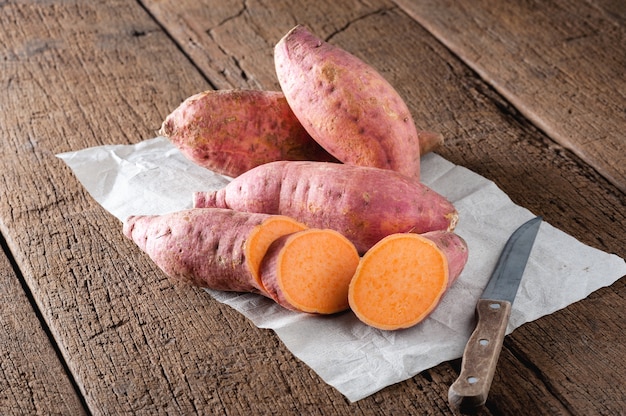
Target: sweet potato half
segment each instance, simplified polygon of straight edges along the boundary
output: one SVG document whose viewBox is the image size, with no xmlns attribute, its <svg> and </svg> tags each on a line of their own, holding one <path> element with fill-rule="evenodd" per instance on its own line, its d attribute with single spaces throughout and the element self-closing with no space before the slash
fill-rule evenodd
<svg viewBox="0 0 626 416">
<path fill-rule="evenodd" d="M 423 235 L 413 234 L 394 234 L 383 239 L 364 255 L 349 286 L 349 303 L 352 310 L 361 321 L 378 329 L 389 330 L 408 328 L 417 324 L 427 317 L 436 307 L 447 289 L 451 286 L 463 269 L 468 259 L 467 244 L 462 238 L 451 232 L 440 231 Z"/>
</svg>

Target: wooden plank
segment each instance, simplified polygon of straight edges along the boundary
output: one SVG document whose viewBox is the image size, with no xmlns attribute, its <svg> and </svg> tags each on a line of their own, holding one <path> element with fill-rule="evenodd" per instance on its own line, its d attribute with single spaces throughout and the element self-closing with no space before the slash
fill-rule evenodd
<svg viewBox="0 0 626 416">
<path fill-rule="evenodd" d="M 522 361 L 530 360 L 536 376 L 549 391 L 558 396 L 569 413 L 578 413 L 579 409 L 594 408 L 589 414 L 615 415 L 623 413 L 626 408 L 626 388 L 623 377 L 626 372 L 626 346 L 623 339 L 626 328 L 626 321 L 622 312 L 626 303 L 626 279 L 623 278 L 608 288 L 604 288 L 592 294 L 588 298 L 569 307 L 543 318 L 539 323 L 522 327 L 506 340 L 506 348 L 511 350 Z M 511 382 L 507 380 L 507 389 Z M 495 409 L 503 411 L 507 409 Z"/>
<path fill-rule="evenodd" d="M 285 1 L 273 1 L 270 7 L 261 2 L 211 1 L 182 0 L 181 2 L 143 0 L 143 4 L 173 38 L 202 72 L 214 87 L 220 89 L 238 88 L 279 90 L 279 85 L 274 71 L 273 52 L 274 44 L 292 27 L 301 22 L 317 22 L 315 28 L 322 27 L 327 37 L 339 32 L 354 22 L 394 7 L 392 3 L 384 0 L 371 3 L 351 1 L 339 5 L 325 0 L 315 6 L 302 2 L 292 3 Z M 332 15 L 326 15 L 330 9 Z"/>
<path fill-rule="evenodd" d="M 572 0 L 530 1 L 507 3 L 491 0 L 472 2 L 416 0 L 395 0 L 398 4 L 453 51 L 519 110 L 526 117 L 557 142 L 573 152 L 593 167 L 622 191 L 626 193 L 626 143 L 623 139 L 626 121 L 626 26 L 624 2 L 601 1 L 595 2 Z"/>
<path fill-rule="evenodd" d="M 86 413 L 80 398 L 80 393 L 76 391 L 38 318 L 9 261 L 3 252 L 0 256 L 0 414 L 6 415 L 31 414 L 62 415 L 82 415 Z"/>
<path fill-rule="evenodd" d="M 200 10 L 209 10 L 209 2 L 146 2 L 146 6 L 171 34 L 181 21 L 192 22 L 184 31 L 197 39 L 210 32 L 219 33 L 204 41 L 217 43 L 264 45 L 272 43 L 265 38 L 270 30 L 276 41 L 295 23 L 306 23 L 318 34 L 344 47 L 375 66 L 397 87 L 410 105 L 418 124 L 444 132 L 448 145 L 438 153 L 493 180 L 517 202 L 544 216 L 551 223 L 591 245 L 624 256 L 623 235 L 611 224 L 623 222 L 626 218 L 624 195 L 581 160 L 545 136 L 509 103 L 410 19 L 384 2 L 374 3 L 361 16 L 336 24 L 333 16 L 343 16 L 357 6 L 349 2 L 342 3 L 346 10 L 336 4 L 317 2 L 315 19 L 307 16 L 303 3 L 290 2 L 290 13 L 284 15 L 281 4 L 268 9 L 255 2 L 246 2 L 247 9 L 238 11 L 234 1 L 230 6 L 233 18 L 218 27 L 201 17 Z M 510 355 L 498 370 L 498 382 L 494 386 L 489 404 L 496 414 L 515 409 L 524 414 L 567 414 L 569 409 L 581 412 L 594 411 L 595 402 L 578 400 L 582 392 L 599 394 L 601 402 L 608 403 L 621 392 L 607 385 L 609 381 L 585 380 L 583 375 L 594 368 L 596 360 L 609 360 L 622 350 L 605 350 L 597 357 L 597 350 L 582 352 L 575 361 L 579 375 L 577 389 L 564 390 L 557 382 L 562 375 L 550 373 L 550 362 L 535 363 L 532 354 Z M 251 48 L 234 55 L 232 61 L 246 60 L 248 67 L 256 69 L 237 83 L 225 82 L 222 74 L 212 79 L 212 71 L 203 71 L 214 85 L 243 88 L 258 87 L 248 83 L 248 79 L 266 80 L 260 88 L 277 89 L 271 58 Z M 445 397 L 447 387 L 453 380 L 447 366 L 440 366 L 408 382 L 388 388 L 374 397 L 403 397 L 427 385 L 438 390 L 438 397 Z M 576 312 L 568 316 L 569 328 L 553 327 L 547 318 L 524 326 L 529 336 L 548 332 L 557 341 L 587 326 L 585 322 L 597 314 L 589 300 L 576 304 Z M 614 308 L 601 321 L 619 335 L 618 314 Z M 552 353 L 568 357 L 569 345 L 565 343 L 552 342 Z M 616 304 L 625 304 L 623 291 L 618 283 Z M 427 381 L 431 378 L 444 378 L 444 383 L 435 386 Z M 597 341 L 598 345 L 615 342 L 617 336 Z M 619 403 L 612 403 L 607 409 L 619 409 Z M 229 2 L 221 2 L 221 8 L 229 7 Z M 184 39 L 176 39 L 184 50 Z M 208 60 L 195 55 L 202 63 Z M 573 366 L 563 364 L 570 372 Z M 433 396 L 428 391 L 424 398 Z M 605 404 L 596 404 L 602 410 Z M 604 397 L 601 390 L 609 391 Z"/>
<path fill-rule="evenodd" d="M 236 312 L 211 300 L 203 291 L 173 284 L 121 234 L 121 224 L 96 204 L 54 154 L 100 144 L 134 142 L 152 137 L 165 116 L 184 98 L 211 85 L 272 86 L 271 52 L 241 56 L 222 44 L 271 44 L 297 20 L 311 25 L 313 29 L 374 63 L 404 93 L 419 122 L 446 133 L 448 144 L 441 154 L 493 178 L 519 202 L 546 216 L 550 222 L 601 248 L 623 253 L 622 236 L 611 224 L 624 219 L 622 194 L 566 151 L 548 141 L 415 22 L 386 3 L 375 3 L 372 9 L 355 2 L 274 3 L 271 8 L 258 3 L 204 2 L 204 7 L 233 18 L 221 18 L 215 46 L 246 73 L 224 71 L 218 63 L 213 73 L 199 74 L 175 46 L 137 3 L 120 0 L 96 4 L 70 1 L 5 4 L 0 19 L 0 41 L 7 46 L 0 61 L 0 85 L 6 86 L 8 96 L 0 116 L 4 150 L 0 158 L 0 225 L 19 266 L 93 414 L 127 413 L 344 414 L 449 414 L 445 394 L 456 373 L 448 363 L 351 405 L 292 355 L 270 331 L 260 330 Z M 502 366 L 513 387 L 538 379 L 515 358 Z M 557 407 L 562 401 L 539 381 L 531 399 Z M 528 395 L 514 390 L 507 400 L 521 409 Z M 594 316 L 592 308 L 584 308 L 571 325 Z M 583 403 L 576 411 L 593 414 L 595 403 Z M 589 367 L 606 355 L 582 355 Z M 178 29 L 164 25 L 169 33 L 192 33 L 190 28 Z M 146 5 L 154 16 L 158 7 L 170 7 L 166 3 Z M 556 342 L 553 349 L 566 355 L 568 346 Z M 618 307 L 601 320 L 617 318 Z M 202 26 L 191 14 L 185 20 Z M 585 187 L 584 195 L 571 182 Z M 562 327 L 552 333 L 557 341 Z"/>
</svg>

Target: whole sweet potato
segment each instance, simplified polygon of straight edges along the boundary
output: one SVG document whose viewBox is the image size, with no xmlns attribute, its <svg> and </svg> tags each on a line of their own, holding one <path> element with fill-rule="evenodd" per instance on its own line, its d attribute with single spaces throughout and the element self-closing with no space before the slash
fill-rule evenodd
<svg viewBox="0 0 626 416">
<path fill-rule="evenodd" d="M 218 290 L 259 293 L 269 297 L 261 282 L 260 275 L 260 264 L 272 242 L 282 236 L 306 229 L 304 225 L 290 218 L 256 213 L 247 213 L 224 209 L 190 209 L 162 215 L 132 216 L 124 223 L 123 230 L 124 234 L 133 241 L 171 278 L 197 286 L 206 287 Z"/>
<path fill-rule="evenodd" d="M 419 134 L 407 105 L 389 82 L 372 67 L 348 52 L 317 37 L 299 24 L 286 34 L 276 45 L 274 51 L 275 67 L 280 85 L 291 108 L 309 134 L 331 154 L 344 163 L 394 170 L 419 181 L 420 169 L 420 151 Z"/>
<path fill-rule="evenodd" d="M 337 161 L 312 139 L 292 112 L 282 92 L 272 91 L 240 90 L 218 90 L 199 93 L 188 98 L 164 120 L 159 133 L 170 139 L 188 159 L 215 172 L 234 177 L 258 165 L 277 160 L 306 160 Z"/>
<path fill-rule="evenodd" d="M 363 253 L 385 236 L 395 233 L 407 232 L 422 233 L 435 230 L 454 230 L 458 216 L 456 209 L 448 200 L 425 185 L 392 170 L 335 163 L 300 161 L 278 161 L 256 167 L 236 178 L 223 188 L 216 191 L 194 193 L 194 206 L 228 208 L 241 211 L 286 215 L 306 224 L 309 228 L 333 229 L 347 237 L 356 247 L 359 253 Z"/>
</svg>

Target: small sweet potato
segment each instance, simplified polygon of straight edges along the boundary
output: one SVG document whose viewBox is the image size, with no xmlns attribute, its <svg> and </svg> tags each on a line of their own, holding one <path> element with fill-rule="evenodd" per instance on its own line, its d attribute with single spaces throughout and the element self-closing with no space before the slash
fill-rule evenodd
<svg viewBox="0 0 626 416">
<path fill-rule="evenodd" d="M 171 278 L 197 286 L 220 290 L 259 293 L 269 297 L 263 288 L 259 272 L 261 262 L 272 242 L 281 236 L 306 229 L 304 225 L 288 217 L 254 213 L 246 213 L 223 209 L 210 209 L 190 209 L 162 215 L 132 216 L 124 223 L 123 230 L 124 234 L 133 241 Z"/>
<path fill-rule="evenodd" d="M 390 330 L 406 328 L 416 325 L 428 316 L 436 307 L 444 294 L 461 272 L 467 261 L 467 245 L 463 239 L 451 232 L 440 231 L 423 235 L 413 234 L 396 234 L 386 237 L 369 250 L 362 258 L 349 287 L 349 304 L 351 309 L 362 322 L 379 329 Z"/>
<path fill-rule="evenodd" d="M 278 238 L 271 244 L 261 264 L 261 277 L 265 290 L 279 304 L 288 309 L 309 313 L 330 314 L 348 309 L 348 287 L 358 265 L 360 258 L 354 245 L 342 235 L 333 230 L 308 229 Z"/>
<path fill-rule="evenodd" d="M 389 169 L 394 170 L 419 181 L 420 169 L 420 148 L 419 133 L 406 103 L 390 83 L 372 67 L 345 50 L 322 40 L 314 35 L 304 26 L 298 25 L 291 30 L 275 45 L 274 56 L 276 71 L 281 88 L 293 112 L 311 136 L 329 152 L 343 163 Z"/>
<path fill-rule="evenodd" d="M 307 160 L 336 161 L 336 159 L 326 152 L 316 141 L 312 139 L 292 112 L 282 92 L 247 90 L 218 90 L 199 93 L 188 98 L 164 120 L 159 133 L 169 139 L 190 160 L 199 165 L 218 173 L 234 177 L 254 167 L 271 161 L 282 160 Z"/>
<path fill-rule="evenodd" d="M 391 170 L 335 163 L 300 161 L 277 161 L 256 167 L 236 178 L 223 188 L 216 191 L 194 193 L 194 207 L 206 207 L 230 208 L 235 210 L 289 216 L 313 228 L 337 230 L 351 241 L 362 254 L 381 239 L 390 234 L 407 232 L 422 233 L 437 230 L 453 230 L 459 216 L 455 208 L 448 200 L 425 185 Z"/>
</svg>

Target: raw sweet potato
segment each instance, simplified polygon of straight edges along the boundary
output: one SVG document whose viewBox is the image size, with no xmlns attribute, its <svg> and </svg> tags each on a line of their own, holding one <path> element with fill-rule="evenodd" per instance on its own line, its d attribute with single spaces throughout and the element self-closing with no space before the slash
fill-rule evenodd
<svg viewBox="0 0 626 416">
<path fill-rule="evenodd" d="M 469 254 L 467 244 L 465 240 L 456 233 L 438 230 L 425 233 L 422 234 L 422 236 L 434 242 L 440 250 L 444 253 L 447 260 L 449 272 L 448 288 L 453 284 L 461 273 L 467 263 Z"/>
<path fill-rule="evenodd" d="M 331 314 L 348 309 L 348 287 L 360 260 L 358 253 L 353 244 L 342 235 L 333 230 L 309 229 L 281 237 L 272 243 L 261 265 L 261 278 L 265 289 L 276 302 L 288 309 L 316 314 Z"/>
<path fill-rule="evenodd" d="M 259 270 L 261 262 L 268 248 L 274 240 L 281 236 L 306 229 L 304 225 L 288 217 L 253 213 L 245 213 L 224 209 L 190 209 L 162 215 L 132 216 L 124 223 L 123 231 L 126 236 L 131 239 L 171 278 L 198 286 L 227 291 L 260 293 L 267 296 L 260 279 Z"/>
<path fill-rule="evenodd" d="M 291 110 L 282 92 L 247 90 L 218 90 L 199 93 L 188 98 L 164 120 L 159 133 L 171 140 L 188 159 L 215 172 L 233 177 L 261 164 L 277 160 L 306 160 L 337 161 L 316 142 L 307 133 Z"/>
<path fill-rule="evenodd" d="M 407 105 L 391 84 L 375 69 L 347 51 L 320 39 L 303 26 L 299 25 L 289 31 L 275 46 L 274 53 L 275 67 L 280 85 L 293 112 L 311 136 L 331 154 L 343 163 L 392 169 L 419 181 L 420 169 L 420 151 L 419 134 Z"/>
<path fill-rule="evenodd" d="M 302 222 L 311 228 L 334 229 L 348 238 L 356 247 L 359 253 L 363 253 L 382 238 L 391 234 L 405 232 L 423 233 L 436 230 L 454 230 L 458 216 L 456 209 L 448 200 L 425 185 L 391 170 L 334 163 L 299 161 L 278 161 L 259 166 L 237 177 L 222 189 L 215 191 L 194 193 L 194 206 L 226 208 L 243 211 L 285 215 Z"/>
<path fill-rule="evenodd" d="M 441 298 L 461 272 L 467 260 L 467 244 L 458 235 L 448 232 L 438 232 L 427 236 L 415 234 L 397 234 L 389 236 L 379 242 L 363 256 L 349 287 L 349 303 L 352 310 L 360 320 L 369 325 L 384 330 L 392 330 L 406 328 L 416 325 L 429 315 L 438 304 Z"/>
</svg>

